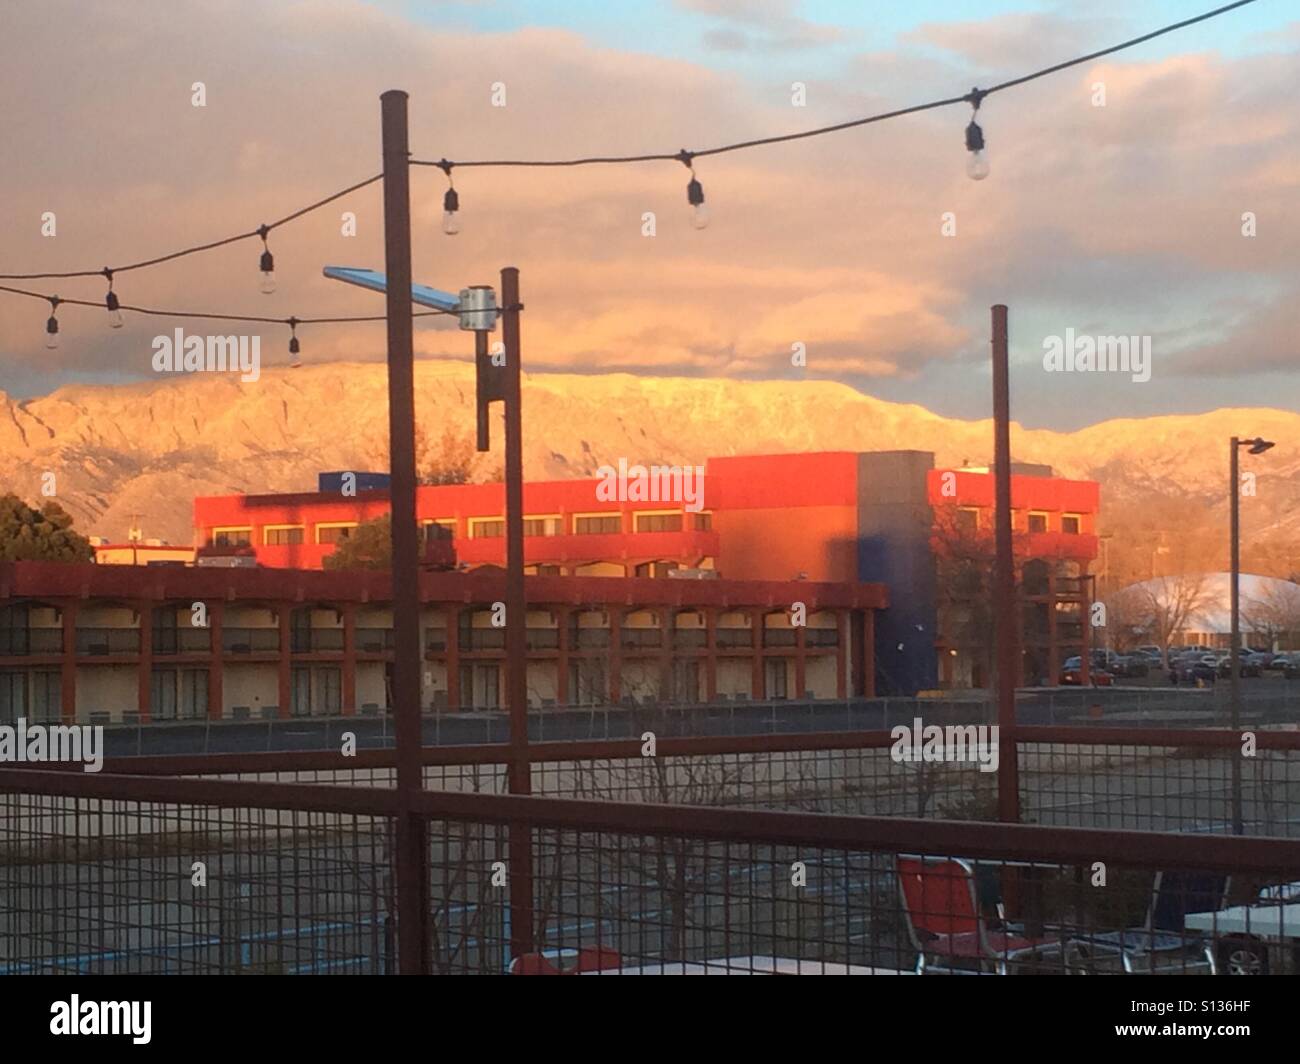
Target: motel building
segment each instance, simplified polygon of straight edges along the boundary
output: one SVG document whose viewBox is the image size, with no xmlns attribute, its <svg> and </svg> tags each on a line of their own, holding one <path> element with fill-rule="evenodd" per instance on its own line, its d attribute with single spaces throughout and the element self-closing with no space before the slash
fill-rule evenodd
<svg viewBox="0 0 1300 1064">
<path fill-rule="evenodd" d="M 936 470 L 930 453 L 909 451 L 710 458 L 699 495 L 687 502 L 648 498 L 602 499 L 599 479 L 529 483 L 524 490 L 529 702 L 534 707 L 849 698 L 967 686 L 983 652 L 939 632 L 939 616 L 959 616 L 961 599 L 936 595 L 940 524 L 978 533 L 991 525 L 992 479 L 985 470 Z M 393 643 L 390 576 L 385 572 L 323 570 L 323 559 L 360 524 L 388 512 L 382 479 L 359 477 L 357 495 L 342 495 L 338 477 L 321 476 L 326 492 L 196 498 L 194 505 L 197 564 L 0 563 L 0 722 L 17 718 L 102 723 L 380 714 L 390 706 Z M 504 489 L 502 484 L 420 487 L 416 506 L 429 549 L 420 577 L 423 711 L 496 710 L 505 704 L 505 633 L 494 605 L 505 599 Z M 1037 467 L 1013 476 L 1013 504 L 1023 528 L 1026 651 L 1058 662 L 1087 644 L 1088 564 L 1096 554 L 1097 485 L 1060 480 Z"/>
</svg>

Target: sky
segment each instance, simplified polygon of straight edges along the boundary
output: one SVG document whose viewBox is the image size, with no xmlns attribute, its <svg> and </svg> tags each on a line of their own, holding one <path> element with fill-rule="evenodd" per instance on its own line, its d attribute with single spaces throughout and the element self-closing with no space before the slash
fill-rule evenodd
<svg viewBox="0 0 1300 1064">
<path fill-rule="evenodd" d="M 978 183 L 965 176 L 966 103 L 817 138 L 696 160 L 712 219 L 706 230 L 692 228 L 680 162 L 560 169 L 454 169 L 463 232 L 448 238 L 439 227 L 446 176 L 432 167 L 412 172 L 415 278 L 443 289 L 497 282 L 501 266 L 521 268 L 527 370 L 831 381 L 958 418 L 989 415 L 989 305 L 1009 305 L 1014 417 L 1028 426 L 1070 429 L 1112 418 L 1254 406 L 1300 409 L 1296 316 L 1300 286 L 1300 111 L 1300 9 L 1286 0 L 1260 0 L 1210 21 L 986 98 L 979 112 L 992 172 Z M 173 0 L 162 20 L 156 4 L 10 0 L 1 50 L 0 274 L 98 269 L 247 231 L 380 171 L 378 94 L 393 87 L 409 92 L 413 156 L 425 159 L 533 159 L 688 150 L 809 128 L 963 93 L 1114 44 L 1216 6 L 1214 0 L 1135 0 L 1129 3 L 914 0 L 906 4 L 834 0 L 621 0 L 617 3 Z M 298 318 L 383 313 L 378 297 L 322 278 L 325 264 L 383 267 L 382 195 L 373 185 L 272 232 L 278 291 L 259 294 L 256 239 L 114 278 L 123 304 Z M 288 328 L 218 325 L 133 315 L 116 331 L 97 308 L 61 307 L 59 350 L 43 347 L 48 304 L 0 292 L 0 390 L 21 399 L 80 384 L 151 380 L 155 336 L 260 329 L 266 365 L 287 363 Z M 1043 354 L 1064 338 L 1116 337 L 1150 352 L 1149 373 L 1049 370 Z M 304 362 L 383 359 L 383 324 L 299 328 Z M 415 338 L 421 358 L 470 358 L 473 342 L 449 324 L 423 321 Z M 0 282 L 48 295 L 101 300 L 106 285 L 96 278 Z"/>
</svg>

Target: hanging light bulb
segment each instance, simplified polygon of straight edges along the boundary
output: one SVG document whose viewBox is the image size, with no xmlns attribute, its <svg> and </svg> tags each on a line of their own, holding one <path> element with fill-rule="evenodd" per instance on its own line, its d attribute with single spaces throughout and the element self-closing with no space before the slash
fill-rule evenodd
<svg viewBox="0 0 1300 1064">
<path fill-rule="evenodd" d="M 108 312 L 110 327 L 116 329 L 123 327 L 124 321 L 118 297 L 112 287 L 112 271 L 106 268 L 102 271 L 108 281 L 109 287 L 106 295 L 105 304 Z"/>
<path fill-rule="evenodd" d="M 263 241 L 264 249 L 260 256 L 259 267 L 261 275 L 259 286 L 260 292 L 265 295 L 272 295 L 276 290 L 276 282 L 274 274 L 274 259 L 265 241 L 270 230 L 266 225 L 262 225 L 257 232 Z"/>
<path fill-rule="evenodd" d="M 437 165 L 446 173 L 449 184 L 444 196 L 442 223 L 442 230 L 445 235 L 452 236 L 457 235 L 461 229 L 458 216 L 459 206 L 459 196 L 452 183 L 451 172 L 453 164 L 444 159 Z"/>
<path fill-rule="evenodd" d="M 59 324 L 56 317 L 57 307 L 60 299 L 56 296 L 50 298 L 51 308 L 51 314 L 46 323 L 46 338 L 45 345 L 46 349 L 53 350 L 59 348 Z"/>
<path fill-rule="evenodd" d="M 693 168 L 693 155 L 684 149 L 677 156 L 691 172 L 691 179 L 687 187 L 688 202 L 692 208 L 691 223 L 695 229 L 700 230 L 706 228 L 710 220 L 710 213 L 705 201 L 702 185 L 696 177 Z"/>
<path fill-rule="evenodd" d="M 299 322 L 295 317 L 288 320 L 291 330 L 291 338 L 289 344 L 289 350 L 291 357 L 290 364 L 290 368 L 300 368 L 302 364 L 300 357 L 300 344 L 296 334 L 296 326 Z"/>
<path fill-rule="evenodd" d="M 975 88 L 971 95 L 974 111 L 970 122 L 965 131 L 965 142 L 968 153 L 966 171 L 969 178 L 977 181 L 985 179 L 991 171 L 985 149 L 985 142 L 983 132 L 975 117 L 984 94 Z"/>
</svg>

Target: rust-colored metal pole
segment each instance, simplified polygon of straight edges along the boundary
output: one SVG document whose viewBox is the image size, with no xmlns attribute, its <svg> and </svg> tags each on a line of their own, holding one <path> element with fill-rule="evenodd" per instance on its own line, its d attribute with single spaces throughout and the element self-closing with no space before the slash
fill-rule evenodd
<svg viewBox="0 0 1300 1064">
<path fill-rule="evenodd" d="M 1240 508 L 1239 437 L 1233 436 L 1230 440 L 1230 612 L 1229 685 L 1230 723 L 1233 731 L 1241 733 L 1240 705 Z M 1238 749 L 1233 752 L 1231 767 L 1231 797 L 1233 834 L 1241 835 L 1244 828 L 1241 755 Z"/>
<path fill-rule="evenodd" d="M 416 517 L 415 426 L 413 370 L 411 231 L 410 219 L 407 93 L 392 89 L 381 96 L 382 122 L 386 287 L 393 613 L 394 625 L 393 708 L 396 720 L 396 769 L 399 804 L 394 841 L 397 881 L 398 950 L 399 970 L 403 975 L 428 972 L 426 840 L 423 822 L 413 811 L 413 798 L 422 788 L 421 758 L 418 539 Z"/>
<path fill-rule="evenodd" d="M 1012 531 L 1009 376 L 1007 306 L 999 304 L 992 307 L 992 356 L 995 439 L 994 444 L 996 558 L 994 578 L 997 714 L 999 729 L 999 819 L 1008 822 L 1019 822 L 1018 759 L 1015 698 L 1019 668 L 1018 633 Z"/>
<path fill-rule="evenodd" d="M 506 686 L 510 728 L 508 784 L 510 794 L 526 795 L 531 792 L 531 767 L 528 746 L 526 607 L 524 580 L 523 493 L 519 271 L 510 266 L 501 271 L 501 297 L 505 359 L 505 453 L 507 558 L 506 575 Z M 532 831 L 527 826 L 512 824 L 509 830 L 509 867 L 512 956 L 517 957 L 533 949 Z"/>
</svg>

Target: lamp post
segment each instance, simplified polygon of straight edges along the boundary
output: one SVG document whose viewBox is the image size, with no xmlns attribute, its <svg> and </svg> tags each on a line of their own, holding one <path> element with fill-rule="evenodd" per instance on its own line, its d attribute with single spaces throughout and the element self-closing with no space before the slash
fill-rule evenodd
<svg viewBox="0 0 1300 1064">
<path fill-rule="evenodd" d="M 1240 677 L 1239 654 L 1241 637 L 1240 630 L 1240 520 L 1239 505 L 1240 493 L 1239 450 L 1245 446 L 1252 455 L 1262 454 L 1275 444 L 1260 437 L 1244 439 L 1235 436 L 1230 439 L 1230 622 L 1229 679 L 1231 728 L 1235 731 L 1240 730 Z M 1242 791 L 1240 752 L 1236 751 L 1232 757 L 1233 834 L 1243 834 Z"/>
</svg>

